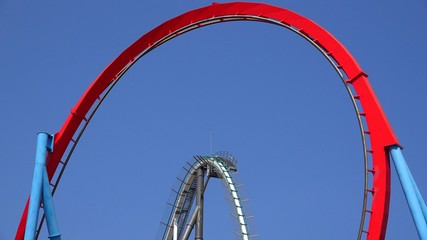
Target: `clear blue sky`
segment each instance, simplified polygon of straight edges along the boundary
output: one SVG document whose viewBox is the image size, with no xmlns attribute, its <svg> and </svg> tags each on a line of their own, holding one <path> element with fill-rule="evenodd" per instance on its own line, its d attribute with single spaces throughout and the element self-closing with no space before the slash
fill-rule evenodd
<svg viewBox="0 0 427 240">
<path fill-rule="evenodd" d="M 362 148 L 354 112 L 340 80 L 328 62 L 308 43 L 288 30 L 266 24 L 241 22 L 215 25 L 188 33 L 160 47 L 142 59 L 124 76 L 98 111 L 75 152 L 54 199 L 60 228 L 64 239 L 155 239 L 172 186 L 183 165 L 195 155 L 209 154 L 209 129 L 213 129 L 213 151 L 228 150 L 239 159 L 239 175 L 249 201 L 248 206 L 255 219 L 252 229 L 264 239 L 356 239 L 362 202 L 363 178 Z M 0 239 L 12 239 L 30 190 L 34 164 L 36 133 L 40 131 L 57 132 L 81 94 L 110 61 L 142 35 L 166 20 L 192 9 L 208 5 L 210 1 L 48 1 L 31 2 L 2 0 L 0 4 L 0 109 L 1 113 L 0 166 Z M 422 193 L 427 196 L 427 159 L 424 153 L 427 131 L 426 59 L 427 53 L 427 2 L 423 0 L 375 2 L 371 1 L 270 1 L 265 2 L 295 11 L 315 21 L 329 31 L 347 47 L 365 71 L 404 149 L 404 154 Z M 205 239 L 233 239 L 232 226 L 223 192 L 218 181 L 211 181 L 206 196 Z M 391 211 L 387 239 L 418 239 L 393 168 Z"/>
</svg>

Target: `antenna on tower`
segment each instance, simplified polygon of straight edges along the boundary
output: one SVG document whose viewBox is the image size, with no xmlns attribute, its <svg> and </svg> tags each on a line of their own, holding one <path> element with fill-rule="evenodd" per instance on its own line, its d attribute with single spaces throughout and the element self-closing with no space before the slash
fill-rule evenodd
<svg viewBox="0 0 427 240">
<path fill-rule="evenodd" d="M 212 142 L 213 130 L 211 129 L 209 129 L 209 142 L 210 152 L 210 156 L 212 156 Z"/>
</svg>

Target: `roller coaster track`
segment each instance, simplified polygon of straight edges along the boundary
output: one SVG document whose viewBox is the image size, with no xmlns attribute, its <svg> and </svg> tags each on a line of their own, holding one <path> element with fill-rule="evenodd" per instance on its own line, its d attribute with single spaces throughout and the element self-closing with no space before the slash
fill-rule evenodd
<svg viewBox="0 0 427 240">
<path fill-rule="evenodd" d="M 109 64 L 100 75 L 96 78 L 72 109 L 70 114 L 59 131 L 54 136 L 54 151 L 48 154 L 46 166 L 48 179 L 52 187 L 52 195 L 56 192 L 58 185 L 73 152 L 92 118 L 101 104 L 118 81 L 138 60 L 162 44 L 189 31 L 214 24 L 236 21 L 252 21 L 268 23 L 288 29 L 309 42 L 327 59 L 338 74 L 351 100 L 358 121 L 363 148 L 365 168 L 364 195 L 362 203 L 361 219 L 357 239 L 377 240 L 385 238 L 388 216 L 390 197 L 390 176 L 389 147 L 400 145 L 371 87 L 366 74 L 345 47 L 327 31 L 309 19 L 286 9 L 259 3 L 236 2 L 234 3 L 216 4 L 187 12 L 160 25 L 144 35 L 131 45 Z M 28 199 L 16 235 L 16 240 L 24 238 L 30 199 Z M 43 222 L 42 218 L 36 233 L 36 239 Z"/>
<path fill-rule="evenodd" d="M 199 206 L 195 207 L 192 215 L 189 221 L 187 221 L 190 215 L 192 206 L 193 205 L 197 189 L 197 169 L 204 169 L 208 178 L 203 187 L 203 193 L 205 190 L 210 177 L 221 178 L 228 191 L 230 199 L 233 205 L 234 212 L 233 215 L 238 223 L 239 229 L 238 235 L 241 239 L 246 240 L 251 238 L 248 229 L 247 217 L 243 209 L 243 204 L 238 189 L 232 176 L 233 172 L 237 171 L 234 163 L 226 158 L 213 155 L 213 157 L 201 156 L 194 156 L 195 162 L 191 164 L 189 162 L 188 164 L 190 168 L 186 169 L 186 173 L 183 179 L 178 179 L 181 183 L 178 190 L 176 191 L 176 197 L 171 209 L 167 223 L 163 223 L 166 227 L 161 240 L 170 240 L 174 239 L 174 233 L 179 240 L 187 240 L 194 226 L 198 212 L 200 211 Z"/>
</svg>

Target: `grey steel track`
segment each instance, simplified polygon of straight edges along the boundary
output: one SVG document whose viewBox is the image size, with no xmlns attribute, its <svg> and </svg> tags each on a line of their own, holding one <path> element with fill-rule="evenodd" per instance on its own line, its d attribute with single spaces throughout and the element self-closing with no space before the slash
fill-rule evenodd
<svg viewBox="0 0 427 240">
<path fill-rule="evenodd" d="M 252 237 L 249 233 L 248 228 L 248 221 L 243 208 L 243 204 L 238 189 L 232 176 L 232 172 L 236 171 L 235 165 L 228 160 L 220 157 L 209 157 L 195 156 L 195 162 L 191 164 L 189 163 L 190 168 L 186 170 L 185 176 L 181 179 L 178 178 L 179 182 L 181 183 L 178 190 L 174 191 L 176 195 L 174 202 L 169 204 L 173 207 L 170 211 L 169 217 L 164 225 L 166 226 L 161 239 L 164 240 L 172 240 L 174 236 L 174 229 L 177 228 L 178 236 L 177 236 L 179 240 L 186 240 L 188 237 L 193 227 L 195 220 L 195 216 L 201 214 L 197 214 L 198 208 L 194 208 L 193 213 L 189 221 L 187 221 L 191 211 L 195 196 L 196 188 L 201 186 L 197 176 L 201 169 L 207 169 L 207 177 L 215 177 L 220 178 L 228 190 L 230 199 L 234 209 L 234 213 L 232 214 L 239 226 L 238 235 L 242 240 L 248 240 Z M 203 187 L 206 188 L 207 182 Z"/>
</svg>

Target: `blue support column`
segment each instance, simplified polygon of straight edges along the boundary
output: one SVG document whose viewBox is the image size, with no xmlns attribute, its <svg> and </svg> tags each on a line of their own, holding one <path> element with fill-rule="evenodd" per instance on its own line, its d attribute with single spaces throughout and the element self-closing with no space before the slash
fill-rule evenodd
<svg viewBox="0 0 427 240">
<path fill-rule="evenodd" d="M 53 136 L 46 133 L 38 133 L 37 138 L 36 159 L 29 205 L 25 235 L 24 240 L 31 240 L 35 239 L 40 207 L 42 200 L 49 232 L 49 238 L 55 240 L 59 240 L 60 236 L 56 220 L 55 211 L 53 207 L 53 203 L 52 198 L 49 181 L 46 168 L 46 159 L 48 152 L 52 152 L 53 148 Z"/>
<path fill-rule="evenodd" d="M 25 233 L 25 240 L 32 240 L 35 238 L 36 230 L 38 219 L 40 206 L 41 202 L 43 181 L 43 172 L 45 168 L 46 162 L 46 158 L 47 152 L 51 150 L 50 146 L 52 141 L 50 140 L 51 136 L 45 133 L 38 133 L 37 137 L 36 156 L 36 160 L 31 191 L 26 228 Z"/>
<path fill-rule="evenodd" d="M 53 200 L 51 192 L 46 168 L 44 169 L 43 182 L 43 206 L 47 225 L 49 234 L 49 238 L 52 240 L 60 240 L 61 238 L 60 239 L 61 234 L 60 234 L 56 218 L 55 209 L 54 210 Z"/>
<path fill-rule="evenodd" d="M 415 192 L 416 195 L 421 208 L 422 212 L 424 216 L 425 221 L 427 222 L 427 208 L 426 203 L 423 198 L 414 179 L 411 173 L 408 169 Z"/>
<path fill-rule="evenodd" d="M 421 240 L 427 240 L 427 222 L 425 202 L 422 197 L 403 156 L 401 150 L 399 146 L 393 146 L 389 149 L 401 184 L 408 204 L 412 215 L 412 217 L 415 223 L 418 234 Z"/>
</svg>

